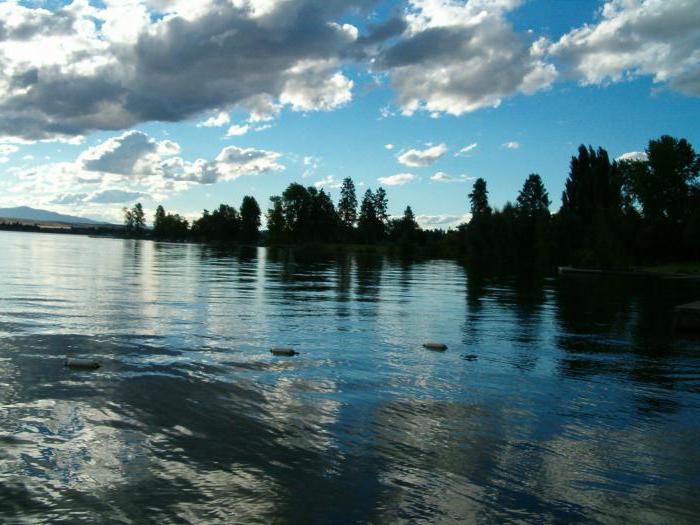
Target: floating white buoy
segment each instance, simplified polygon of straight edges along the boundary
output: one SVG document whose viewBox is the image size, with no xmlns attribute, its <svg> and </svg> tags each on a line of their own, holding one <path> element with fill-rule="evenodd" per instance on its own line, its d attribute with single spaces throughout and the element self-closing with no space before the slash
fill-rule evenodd
<svg viewBox="0 0 700 525">
<path fill-rule="evenodd" d="M 89 359 L 71 358 L 67 358 L 64 363 L 64 366 L 71 369 L 82 370 L 95 370 L 101 367 L 100 363 L 94 360 Z"/>
<path fill-rule="evenodd" d="M 439 351 L 444 351 L 448 348 L 446 344 L 434 342 L 427 342 L 423 344 L 423 347 L 430 350 Z"/>
<path fill-rule="evenodd" d="M 274 355 L 281 356 L 293 356 L 299 354 L 295 350 L 289 347 L 277 347 L 271 349 L 271 353 Z"/>
</svg>

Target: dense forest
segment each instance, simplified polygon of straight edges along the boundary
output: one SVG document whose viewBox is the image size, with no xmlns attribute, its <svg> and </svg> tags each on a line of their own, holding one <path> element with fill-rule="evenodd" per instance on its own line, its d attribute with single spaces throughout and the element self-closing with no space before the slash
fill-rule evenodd
<svg viewBox="0 0 700 525">
<path fill-rule="evenodd" d="M 239 210 L 224 203 L 211 213 L 207 210 L 191 225 L 180 215 L 166 213 L 161 205 L 156 210 L 151 236 L 158 239 L 255 244 L 345 244 L 380 245 L 409 254 L 461 257 L 473 265 L 505 270 L 549 270 L 561 265 L 601 268 L 618 268 L 674 261 L 698 261 L 700 256 L 700 158 L 687 140 L 664 136 L 649 142 L 644 157 L 612 162 L 605 149 L 580 146 L 576 155 L 572 157 L 559 211 L 552 215 L 550 198 L 539 174 L 529 174 L 514 202 L 508 202 L 500 209 L 491 208 L 486 180 L 478 178 L 464 201 L 472 215 L 469 222 L 449 231 L 420 229 L 409 205 L 401 218 L 391 218 L 388 213 L 388 196 L 383 188 L 367 189 L 359 202 L 352 178 L 344 179 L 337 206 L 326 191 L 292 182 L 281 195 L 272 196 L 266 213 L 267 231 L 260 233 L 262 211 L 254 197 L 244 197 Z M 137 237 L 146 233 L 144 213 L 139 203 L 125 211 L 125 227 Z"/>
</svg>

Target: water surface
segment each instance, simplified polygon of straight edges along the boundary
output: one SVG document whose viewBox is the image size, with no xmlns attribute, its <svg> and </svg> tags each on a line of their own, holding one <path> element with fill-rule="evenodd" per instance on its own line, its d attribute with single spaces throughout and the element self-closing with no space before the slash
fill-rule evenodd
<svg viewBox="0 0 700 525">
<path fill-rule="evenodd" d="M 584 278 L 549 279 L 535 282 L 479 278 L 452 261 L 404 261 L 364 254 L 318 257 L 259 248 L 224 251 L 204 246 L 0 231 L 0 521 L 7 523 L 426 523 L 514 522 L 697 523 L 700 507 L 700 340 L 670 333 L 671 307 L 700 297 L 700 286 L 690 281 Z M 61 366 L 66 356 L 97 358 L 104 364 L 98 372 L 74 372 Z M 291 359 L 270 356 L 270 346 L 295 346 L 302 354 Z M 427 339 L 448 343 L 446 353 L 429 352 L 419 345 Z"/>
</svg>

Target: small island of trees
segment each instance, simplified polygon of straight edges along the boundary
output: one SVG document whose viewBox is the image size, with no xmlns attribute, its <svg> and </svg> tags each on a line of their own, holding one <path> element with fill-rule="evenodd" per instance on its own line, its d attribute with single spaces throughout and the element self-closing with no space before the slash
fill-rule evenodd
<svg viewBox="0 0 700 525">
<path fill-rule="evenodd" d="M 410 205 L 406 207 L 402 217 L 393 218 L 388 215 L 388 196 L 383 188 L 367 189 L 358 203 L 354 181 L 349 177 L 343 181 L 337 206 L 325 190 L 291 183 L 281 195 L 272 196 L 266 215 L 267 231 L 260 233 L 262 211 L 254 197 L 244 196 L 239 209 L 224 203 L 211 213 L 207 210 L 190 225 L 181 215 L 166 213 L 162 206 L 157 207 L 151 234 L 154 239 L 191 240 L 204 242 L 282 245 L 381 245 L 408 253 L 461 258 L 473 265 L 505 270 L 550 271 L 557 266 L 570 265 L 595 268 L 622 268 L 675 261 L 698 261 L 700 257 L 700 158 L 687 140 L 665 135 L 648 143 L 644 157 L 611 162 L 606 149 L 581 145 L 571 161 L 559 212 L 550 213 L 551 199 L 538 173 L 528 174 L 514 203 L 508 202 L 500 209 L 491 208 L 486 180 L 478 178 L 467 197 L 472 220 L 448 231 L 420 229 Z M 145 235 L 145 221 L 141 203 L 124 210 L 126 230 L 134 236 Z"/>
</svg>

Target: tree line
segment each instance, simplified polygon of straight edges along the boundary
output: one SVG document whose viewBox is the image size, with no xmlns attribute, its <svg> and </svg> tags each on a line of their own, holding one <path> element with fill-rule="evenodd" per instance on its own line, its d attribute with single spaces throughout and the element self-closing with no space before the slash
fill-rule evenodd
<svg viewBox="0 0 700 525">
<path fill-rule="evenodd" d="M 550 198 L 538 174 L 528 176 L 514 204 L 508 202 L 499 211 L 489 206 L 487 185 L 484 179 L 477 179 L 469 196 L 472 218 L 468 224 L 459 227 L 460 251 L 473 264 L 495 267 L 551 269 L 556 266 L 567 265 L 597 268 L 625 267 L 675 261 L 698 261 L 700 257 L 700 158 L 687 140 L 666 135 L 648 142 L 644 158 L 616 161 L 611 161 L 606 150 L 581 145 L 576 156 L 572 157 L 559 212 L 550 214 Z"/>
<path fill-rule="evenodd" d="M 610 159 L 606 149 L 581 145 L 572 157 L 559 211 L 551 214 L 552 202 L 539 174 L 528 175 L 516 199 L 497 209 L 491 207 L 486 179 L 478 178 L 467 198 L 472 220 L 451 231 L 420 229 L 410 205 L 399 218 L 389 217 L 387 192 L 382 188 L 367 189 L 359 202 L 352 178 L 343 179 L 337 206 L 325 190 L 292 182 L 282 194 L 272 196 L 266 213 L 267 231 L 260 233 L 262 211 L 254 197 L 244 196 L 239 210 L 224 203 L 211 213 L 207 210 L 191 224 L 178 214 L 166 213 L 162 206 L 157 207 L 152 232 L 154 238 L 178 240 L 190 239 L 211 242 L 287 244 L 355 244 L 396 246 L 424 254 L 464 258 L 471 264 L 492 268 L 532 270 L 550 270 L 559 264 L 591 267 L 627 267 L 631 265 L 684 260 L 698 260 L 700 256 L 700 159 L 688 141 L 666 135 L 648 142 L 645 158 L 616 161 Z M 136 204 L 133 208 L 124 210 L 126 230 L 135 236 L 146 232 L 142 205 Z"/>
</svg>

